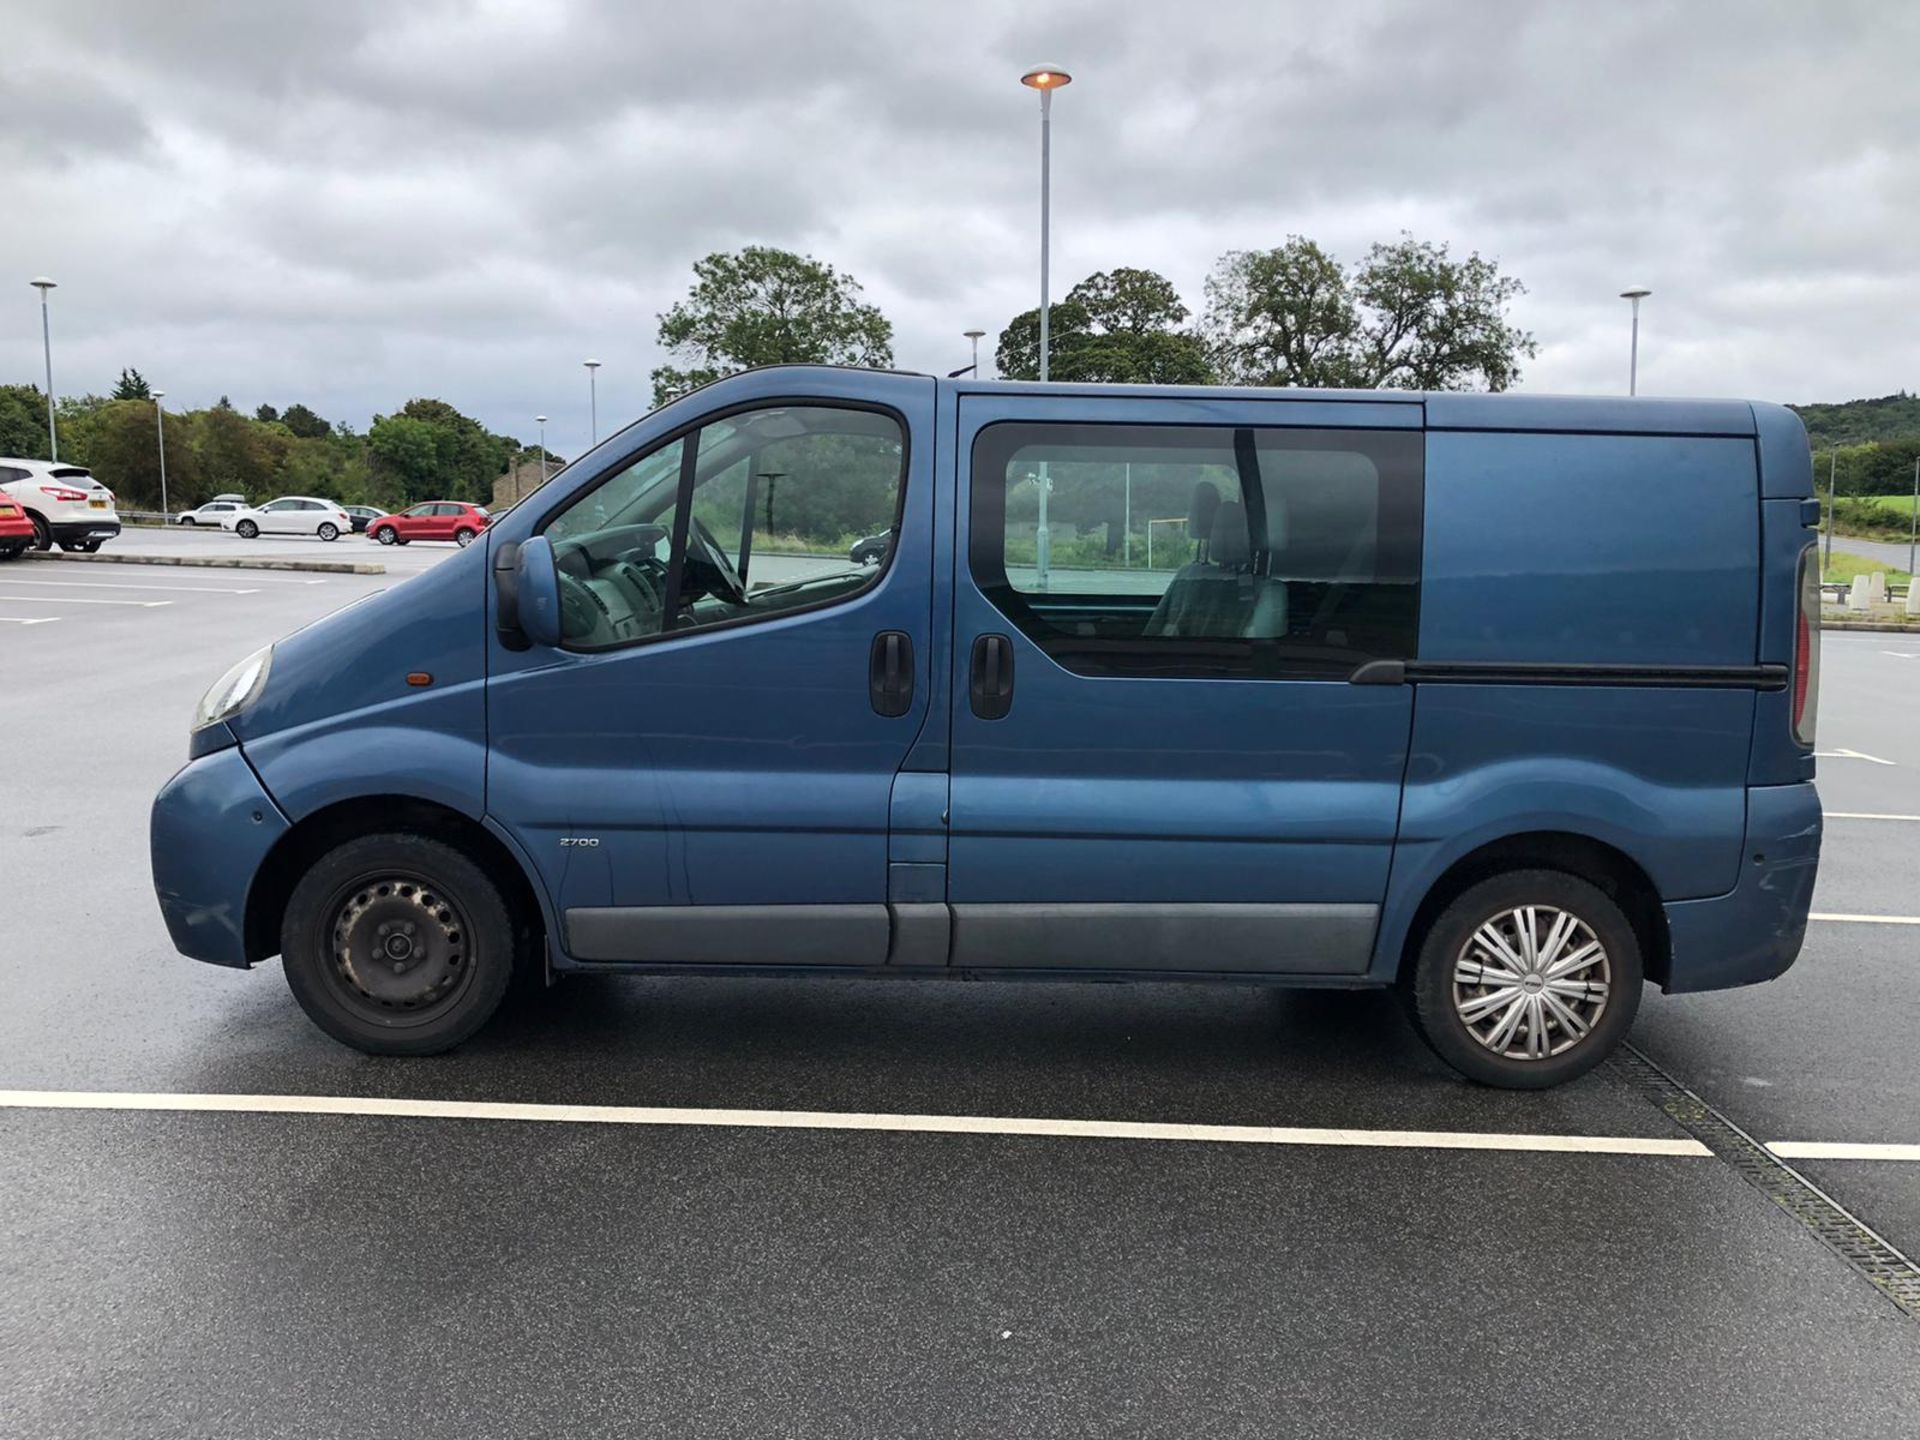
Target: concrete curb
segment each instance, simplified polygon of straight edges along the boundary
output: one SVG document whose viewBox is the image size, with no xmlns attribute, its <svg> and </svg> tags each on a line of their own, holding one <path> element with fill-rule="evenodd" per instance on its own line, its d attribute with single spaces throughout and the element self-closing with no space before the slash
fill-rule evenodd
<svg viewBox="0 0 1920 1440">
<path fill-rule="evenodd" d="M 115 554 L 80 554 L 43 552 L 28 550 L 21 558 L 68 563 L 94 563 L 291 571 L 328 574 L 385 575 L 387 571 L 385 564 L 374 562 L 321 561 L 215 557 L 197 558 L 170 556 Z"/>
<path fill-rule="evenodd" d="M 1843 621 L 1823 620 L 1820 627 L 1822 631 L 1850 631 L 1884 633 L 1920 634 L 1920 624 L 1903 624 L 1891 622 L 1861 621 Z"/>
</svg>

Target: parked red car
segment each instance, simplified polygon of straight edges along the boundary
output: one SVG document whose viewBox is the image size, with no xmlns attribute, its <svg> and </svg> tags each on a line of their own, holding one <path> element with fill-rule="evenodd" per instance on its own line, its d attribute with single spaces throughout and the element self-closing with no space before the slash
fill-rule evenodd
<svg viewBox="0 0 1920 1440">
<path fill-rule="evenodd" d="M 14 559 L 32 544 L 35 533 L 31 518 L 18 501 L 4 491 L 0 491 L 0 560 Z"/>
<path fill-rule="evenodd" d="M 414 540 L 452 541 L 464 548 L 491 522 L 487 509 L 460 502 L 426 502 L 395 514 L 384 516 L 368 525 L 367 535 L 382 544 L 406 544 Z"/>
</svg>

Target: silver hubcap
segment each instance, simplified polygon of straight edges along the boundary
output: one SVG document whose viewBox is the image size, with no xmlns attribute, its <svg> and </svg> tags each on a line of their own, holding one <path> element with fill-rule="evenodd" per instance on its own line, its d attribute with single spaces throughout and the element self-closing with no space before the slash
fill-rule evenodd
<svg viewBox="0 0 1920 1440">
<path fill-rule="evenodd" d="M 1571 913 L 1549 906 L 1522 906 L 1493 915 L 1472 933 L 1455 960 L 1452 993 L 1457 1014 L 1470 1035 L 1493 1053 L 1517 1060 L 1542 1059 L 1562 1053 L 1582 1041 L 1598 1023 L 1608 1004 L 1611 974 L 1608 956 L 1591 927 Z"/>
</svg>

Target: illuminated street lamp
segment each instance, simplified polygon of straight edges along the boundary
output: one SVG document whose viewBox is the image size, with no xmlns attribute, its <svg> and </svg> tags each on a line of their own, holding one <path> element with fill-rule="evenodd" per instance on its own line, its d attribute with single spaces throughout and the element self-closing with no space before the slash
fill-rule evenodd
<svg viewBox="0 0 1920 1440">
<path fill-rule="evenodd" d="M 1039 91 L 1041 106 L 1041 199 L 1040 264 L 1039 377 L 1043 382 L 1049 378 L 1050 301 L 1049 273 L 1050 251 L 1050 120 L 1051 98 L 1054 91 L 1071 83 L 1071 75 L 1058 66 L 1039 66 L 1022 75 L 1022 84 Z"/>
<path fill-rule="evenodd" d="M 1059 66 L 1039 66 L 1022 75 L 1022 84 L 1039 91 L 1041 106 L 1041 204 L 1040 249 L 1039 378 L 1044 383 L 1049 377 L 1050 341 L 1050 118 L 1052 93 L 1070 83 L 1072 76 Z M 1044 594 L 1050 586 L 1050 530 L 1048 520 L 1048 504 L 1051 482 L 1047 463 L 1043 461 L 1037 478 L 1039 494 L 1036 539 L 1037 589 Z"/>
</svg>

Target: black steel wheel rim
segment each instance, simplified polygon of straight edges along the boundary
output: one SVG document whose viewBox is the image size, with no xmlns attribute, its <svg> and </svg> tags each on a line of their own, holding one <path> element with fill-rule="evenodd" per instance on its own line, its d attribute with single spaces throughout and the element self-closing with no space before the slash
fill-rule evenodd
<svg viewBox="0 0 1920 1440">
<path fill-rule="evenodd" d="M 337 1000 L 355 1014 L 386 1027 L 401 1028 L 428 1023 L 456 1005 L 473 984 L 475 939 L 467 911 L 454 896 L 421 875 L 381 870 L 338 888 L 326 907 L 326 979 Z"/>
</svg>

